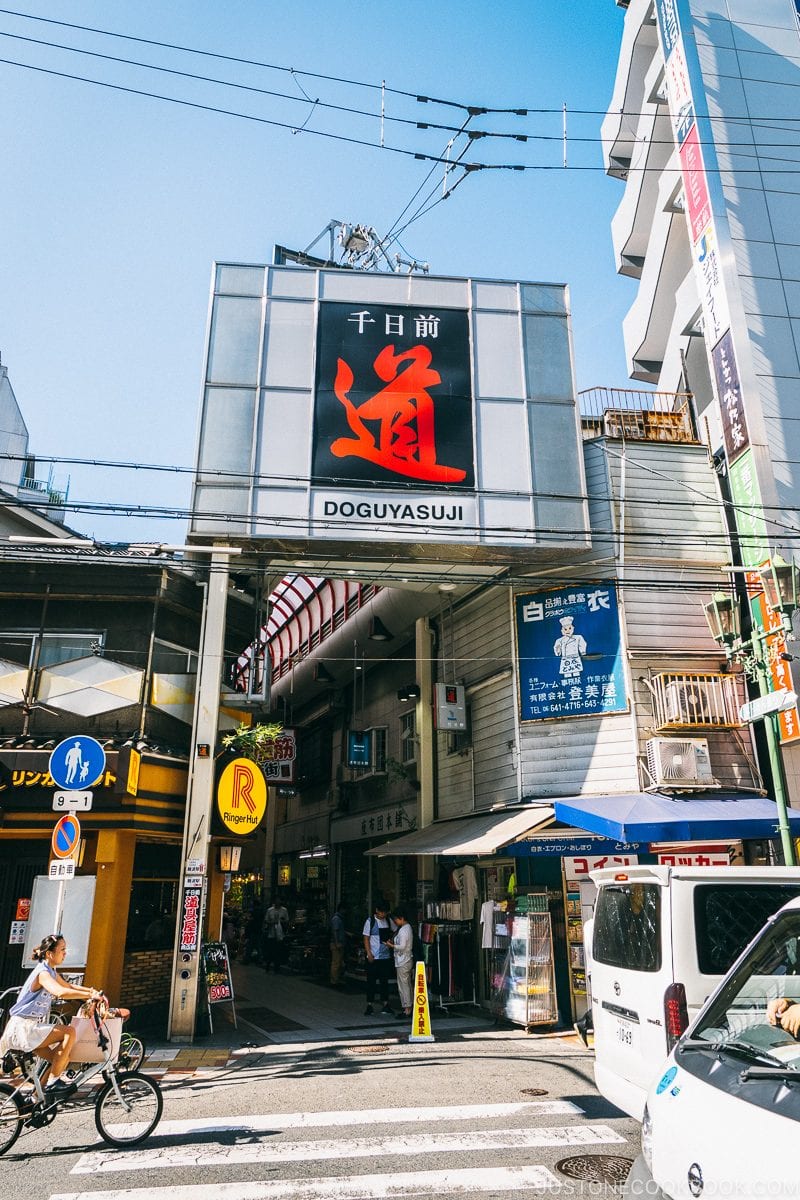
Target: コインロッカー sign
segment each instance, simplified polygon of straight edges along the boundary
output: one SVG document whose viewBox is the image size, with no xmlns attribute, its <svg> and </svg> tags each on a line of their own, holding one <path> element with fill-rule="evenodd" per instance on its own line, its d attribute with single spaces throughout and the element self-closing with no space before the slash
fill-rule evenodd
<svg viewBox="0 0 800 1200">
<path fill-rule="evenodd" d="M 366 483 L 443 490 L 475 488 L 468 314 L 462 309 L 435 309 L 322 302 L 319 309 L 312 479 L 317 483 L 355 488 Z"/>
</svg>

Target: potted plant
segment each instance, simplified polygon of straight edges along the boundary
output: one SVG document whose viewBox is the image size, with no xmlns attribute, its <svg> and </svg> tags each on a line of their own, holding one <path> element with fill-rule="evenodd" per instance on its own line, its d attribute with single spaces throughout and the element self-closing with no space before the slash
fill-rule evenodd
<svg viewBox="0 0 800 1200">
<path fill-rule="evenodd" d="M 222 736 L 223 749 L 251 759 L 260 765 L 274 758 L 275 742 L 284 729 L 281 723 L 256 723 L 250 726 L 241 724 L 234 731 Z"/>
</svg>

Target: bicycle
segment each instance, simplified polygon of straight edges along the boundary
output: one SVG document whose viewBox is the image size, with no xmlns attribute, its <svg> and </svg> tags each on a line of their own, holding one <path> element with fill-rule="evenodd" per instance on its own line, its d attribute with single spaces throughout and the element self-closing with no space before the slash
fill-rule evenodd
<svg viewBox="0 0 800 1200">
<path fill-rule="evenodd" d="M 163 1110 L 163 1097 L 158 1082 L 136 1070 L 120 1070 L 119 1053 L 114 1054 L 112 1040 L 99 1019 L 93 1015 L 92 1020 L 102 1061 L 82 1064 L 71 1080 L 76 1089 L 100 1074 L 104 1081 L 97 1092 L 89 1095 L 83 1103 L 94 1101 L 95 1125 L 102 1139 L 110 1145 L 123 1148 L 138 1145 L 150 1135 L 160 1121 Z M 62 1103 L 82 1103 L 80 1097 L 49 1099 L 40 1079 L 50 1064 L 31 1052 L 10 1050 L 3 1056 L 2 1069 L 7 1076 L 19 1071 L 23 1078 L 16 1086 L 0 1081 L 0 1156 L 11 1148 L 24 1130 L 38 1129 L 53 1123 Z"/>
</svg>

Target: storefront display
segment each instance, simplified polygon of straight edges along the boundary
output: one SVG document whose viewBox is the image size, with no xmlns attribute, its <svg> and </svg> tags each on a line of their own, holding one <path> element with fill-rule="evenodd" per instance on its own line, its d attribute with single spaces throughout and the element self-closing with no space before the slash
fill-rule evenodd
<svg viewBox="0 0 800 1200">
<path fill-rule="evenodd" d="M 558 1021 L 551 913 L 546 910 L 546 896 L 519 896 L 515 913 L 511 914 L 496 906 L 491 951 L 492 963 L 492 1007 L 497 1014 L 527 1029 L 544 1024 L 553 1024 Z"/>
<path fill-rule="evenodd" d="M 442 909 L 449 907 L 446 903 L 429 903 L 426 909 L 426 919 L 420 926 L 420 938 L 426 949 L 425 957 L 428 969 L 428 986 L 431 1005 L 444 1009 L 460 1004 L 475 1004 L 477 999 L 474 930 L 473 921 L 449 919 L 439 915 Z"/>
<path fill-rule="evenodd" d="M 610 861 L 608 855 L 587 855 L 563 858 L 564 902 L 566 920 L 569 985 L 573 1020 L 580 1020 L 591 1007 L 591 998 L 587 981 L 585 937 L 585 924 L 592 916 L 597 890 L 590 876 L 591 871 L 610 865 L 624 867 L 638 863 L 638 856 L 631 854 L 619 854 Z"/>
</svg>

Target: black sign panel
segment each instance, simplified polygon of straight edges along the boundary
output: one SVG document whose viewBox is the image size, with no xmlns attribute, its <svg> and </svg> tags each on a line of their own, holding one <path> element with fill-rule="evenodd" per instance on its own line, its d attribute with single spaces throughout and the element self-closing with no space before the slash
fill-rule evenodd
<svg viewBox="0 0 800 1200">
<path fill-rule="evenodd" d="M 473 429 L 468 316 L 466 311 L 449 309 L 426 310 L 409 307 L 322 302 L 319 315 L 312 478 L 315 484 L 352 487 L 368 484 L 446 490 L 474 487 Z"/>
<path fill-rule="evenodd" d="M 227 945 L 223 942 L 202 943 L 201 954 L 206 991 L 209 1005 L 214 1003 L 233 1000 L 233 989 L 230 970 Z"/>
<path fill-rule="evenodd" d="M 736 358 L 730 331 L 727 331 L 712 351 L 712 356 L 718 399 L 721 411 L 725 447 L 729 463 L 733 463 L 750 445 L 742 392 Z"/>
</svg>

